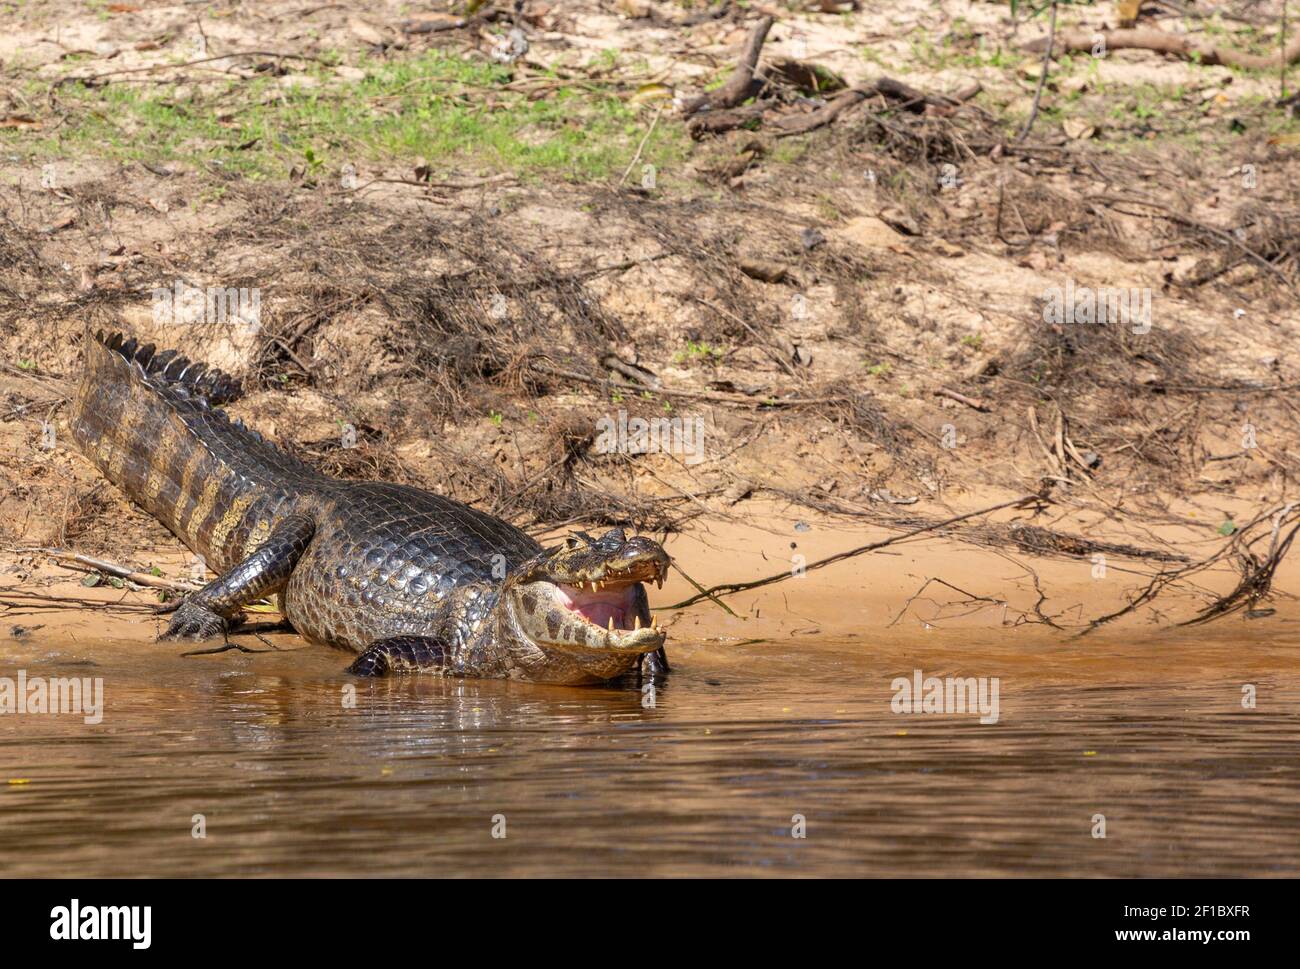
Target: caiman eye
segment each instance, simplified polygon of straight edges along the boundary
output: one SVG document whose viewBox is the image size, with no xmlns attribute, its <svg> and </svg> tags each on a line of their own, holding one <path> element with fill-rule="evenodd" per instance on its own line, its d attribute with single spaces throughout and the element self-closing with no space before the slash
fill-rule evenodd
<svg viewBox="0 0 1300 969">
<path fill-rule="evenodd" d="M 565 541 L 566 548 L 570 550 L 577 548 L 579 544 L 579 542 L 577 538 L 573 536 L 569 536 Z"/>
</svg>

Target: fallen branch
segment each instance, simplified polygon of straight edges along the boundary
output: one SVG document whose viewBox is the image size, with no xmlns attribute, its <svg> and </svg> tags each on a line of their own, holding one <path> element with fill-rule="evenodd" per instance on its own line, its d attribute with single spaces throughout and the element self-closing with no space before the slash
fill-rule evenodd
<svg viewBox="0 0 1300 969">
<path fill-rule="evenodd" d="M 1085 197 L 1085 202 L 1095 202 L 1109 206 L 1120 204 L 1131 204 L 1144 206 L 1157 210 L 1161 217 L 1193 229 L 1207 233 L 1238 249 L 1254 262 L 1274 275 L 1291 290 L 1295 291 L 1295 284 L 1274 264 L 1258 252 L 1244 244 L 1232 234 L 1209 224 L 1191 218 L 1172 209 L 1166 205 L 1148 198 L 1099 194 Z"/>
<path fill-rule="evenodd" d="M 924 113 L 928 107 L 934 109 L 936 113 L 949 113 L 978 94 L 982 88 L 978 81 L 969 84 L 951 96 L 925 93 L 891 77 L 881 77 L 873 83 L 854 87 L 840 93 L 821 107 L 809 113 L 788 115 L 776 120 L 772 126 L 778 129 L 778 137 L 803 134 L 831 123 L 841 114 L 870 96 L 878 94 L 890 101 L 897 102 L 896 107 L 915 113 Z"/>
<path fill-rule="evenodd" d="M 935 388 L 932 393 L 936 396 L 944 397 L 955 401 L 978 411 L 988 413 L 990 409 L 987 404 L 981 401 L 945 387 Z"/>
<path fill-rule="evenodd" d="M 0 607 L 6 618 L 32 614 L 37 614 L 41 611 L 61 611 L 73 606 L 123 612 L 153 612 L 152 606 L 148 603 L 116 601 L 108 601 L 72 596 L 52 596 L 21 589 L 9 588 L 0 593 Z"/>
<path fill-rule="evenodd" d="M 889 538 L 848 550 L 808 564 L 804 567 L 804 573 L 906 540 L 911 537 L 1010 507 L 1022 506 L 1028 502 L 1041 500 L 1037 494 L 1027 494 L 1012 500 L 937 522 L 933 522 Z M 711 599 L 769 585 L 791 578 L 794 573 L 789 570 L 749 582 L 727 583 L 714 586 L 678 603 L 662 608 L 671 609 L 685 608 L 706 597 Z"/>
<path fill-rule="evenodd" d="M 688 132 L 693 140 L 700 140 L 707 135 L 718 134 L 743 127 L 762 118 L 767 109 L 765 104 L 754 104 L 731 109 L 705 112 L 691 119 L 688 123 Z"/>
<path fill-rule="evenodd" d="M 931 94 L 921 91 L 893 78 L 885 76 L 878 79 L 872 87 L 873 91 L 891 100 L 901 102 L 900 106 L 914 113 L 924 113 L 926 107 L 947 110 L 958 106 L 978 93 L 981 88 L 977 83 L 969 85 L 960 91 L 958 96 L 951 96 Z"/>
<path fill-rule="evenodd" d="M 1086 627 L 1076 634 L 1076 638 L 1090 634 L 1099 628 L 1133 612 L 1155 599 L 1169 586 L 1209 569 L 1236 552 L 1243 562 L 1242 577 L 1235 589 L 1225 596 L 1218 597 L 1198 615 L 1178 625 L 1201 624 L 1251 606 L 1270 592 L 1273 575 L 1279 563 L 1289 549 L 1300 527 L 1299 523 L 1279 542 L 1279 532 L 1296 505 L 1292 503 L 1275 510 L 1258 514 L 1234 533 L 1230 540 L 1206 558 L 1178 569 L 1164 570 L 1152 576 L 1149 584 L 1124 606 L 1119 609 L 1089 621 Z M 1258 525 L 1270 517 L 1274 518 L 1269 553 L 1260 562 L 1249 549 L 1259 538 L 1247 540 L 1246 536 Z"/>
<path fill-rule="evenodd" d="M 400 23 L 398 27 L 403 33 L 413 35 L 434 33 L 460 29 L 471 25 L 477 18 L 455 18 L 457 19 L 437 20 L 409 19 Z"/>
<path fill-rule="evenodd" d="M 1206 65 L 1219 65 L 1256 70 L 1271 70 L 1300 61 L 1300 37 L 1295 38 L 1280 54 L 1258 55 L 1220 46 L 1199 38 L 1171 33 L 1153 28 L 1098 30 L 1075 29 L 1057 32 L 1053 38 L 1038 38 L 1024 45 L 1023 49 L 1034 52 L 1050 50 L 1049 56 L 1057 53 L 1090 52 L 1100 38 L 1106 50 L 1133 49 L 1147 50 L 1197 61 Z"/>
<path fill-rule="evenodd" d="M 649 392 L 669 397 L 712 401 L 718 403 L 773 407 L 820 405 L 846 402 L 849 398 L 841 396 L 804 398 L 751 397 L 713 392 L 669 388 L 660 386 L 651 391 L 641 385 L 591 376 L 578 372 L 549 366 L 530 361 L 526 366 L 536 373 L 564 378 L 591 385 L 638 393 Z"/>
<path fill-rule="evenodd" d="M 780 137 L 807 133 L 830 123 L 846 110 L 862 101 L 872 93 L 870 88 L 857 87 L 849 89 L 833 98 L 824 106 L 806 114 L 788 115 L 776 120 L 773 125 L 777 130 Z"/>
<path fill-rule="evenodd" d="M 1185 563 L 1189 561 L 1188 556 L 1179 553 L 1143 548 L 1126 544 L 1100 541 L 1026 523 L 1015 522 L 1006 529 L 1006 539 L 1023 550 L 1039 556 L 1056 555 L 1066 555 L 1078 558 L 1088 558 L 1098 553 L 1139 560 L 1151 560 L 1175 563 Z"/>
<path fill-rule="evenodd" d="M 609 369 L 617 373 L 631 381 L 643 385 L 646 389 L 655 390 L 661 386 L 662 382 L 653 372 L 626 362 L 611 352 L 603 356 L 600 362 Z"/>
<path fill-rule="evenodd" d="M 1012 546 L 1039 556 L 1065 555 L 1075 558 L 1087 558 L 1097 553 L 1139 560 L 1185 563 L 1189 561 L 1187 556 L 1177 552 L 1095 540 L 1079 535 L 1017 521 L 1006 524 L 990 523 L 953 531 L 952 538 L 983 548 Z M 816 488 L 797 490 L 786 489 L 760 482 L 753 482 L 750 491 L 771 493 L 789 502 L 799 504 L 823 513 L 867 520 L 873 524 L 890 529 L 926 526 L 934 528 L 937 524 L 921 516 L 885 516 L 872 508 L 837 499 Z M 880 500 L 891 501 L 890 497 L 881 496 Z"/>
<path fill-rule="evenodd" d="M 656 111 L 648 129 L 639 144 L 632 159 L 629 163 L 618 183 L 620 187 L 624 184 L 635 166 L 642 156 L 643 151 L 647 142 L 652 135 L 656 127 L 662 112 L 662 104 Z"/>
<path fill-rule="evenodd" d="M 54 82 L 51 89 L 56 89 L 66 84 L 78 82 L 85 83 L 97 81 L 110 77 L 129 74 L 146 73 L 192 66 L 240 57 L 267 57 L 279 59 L 293 59 L 320 63 L 320 58 L 308 55 L 266 51 L 243 51 L 207 57 L 176 63 L 168 63 L 116 70 L 89 75 L 71 75 L 60 78 Z"/>
<path fill-rule="evenodd" d="M 772 16 L 764 16 L 753 28 L 733 73 L 721 87 L 690 100 L 683 105 L 682 114 L 688 116 L 704 110 L 735 107 L 752 95 L 755 71 L 763 45 L 774 22 Z"/>
<path fill-rule="evenodd" d="M 1282 526 L 1297 504 L 1291 503 L 1275 516 L 1271 535 L 1269 551 L 1262 561 L 1258 560 L 1248 550 L 1241 555 L 1244 562 L 1243 573 L 1238 585 L 1227 595 L 1217 600 L 1196 616 L 1179 624 L 1183 626 L 1203 624 L 1243 609 L 1250 609 L 1271 590 L 1272 581 L 1278 565 L 1286 554 L 1300 529 L 1300 524 L 1296 524 L 1283 540 L 1278 541 Z"/>
<path fill-rule="evenodd" d="M 963 605 L 978 602 L 985 602 L 991 605 L 1001 605 L 1005 607 L 1007 603 L 1003 600 L 974 594 L 966 591 L 941 578 L 929 577 L 915 593 L 908 598 L 893 619 L 887 624 L 886 628 L 890 628 L 898 623 L 911 605 L 932 584 L 941 585 L 967 597 Z M 929 625 L 934 625 L 933 620 L 922 620 Z"/>
<path fill-rule="evenodd" d="M 1027 414 L 1030 428 L 1045 456 L 1050 470 L 1059 475 L 1064 474 L 1066 469 L 1062 468 L 1058 463 L 1055 455 L 1044 439 L 1040 431 L 1034 406 L 1033 404 L 1027 406 Z"/>
<path fill-rule="evenodd" d="M 15 550 L 23 553 L 45 555 L 60 562 L 83 566 L 87 569 L 100 572 L 144 586 L 182 593 L 190 592 L 202 587 L 198 584 L 172 581 L 146 573 L 139 572 L 117 563 L 58 548 L 28 548 Z"/>
<path fill-rule="evenodd" d="M 1041 97 L 1049 71 L 1057 23 L 1057 3 L 1052 0 L 1051 7 L 1049 30 L 1040 67 L 1040 72 L 1029 116 L 1015 140 L 1018 144 L 1026 139 L 1039 113 Z"/>
</svg>

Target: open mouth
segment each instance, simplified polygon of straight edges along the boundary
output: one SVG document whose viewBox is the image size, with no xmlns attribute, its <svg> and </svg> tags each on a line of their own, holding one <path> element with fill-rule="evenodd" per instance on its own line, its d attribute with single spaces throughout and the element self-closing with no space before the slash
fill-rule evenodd
<svg viewBox="0 0 1300 969">
<path fill-rule="evenodd" d="M 667 638 L 665 630 L 658 627 L 649 610 L 646 586 L 651 583 L 663 587 L 671 560 L 660 544 L 643 536 L 627 539 L 622 529 L 615 528 L 597 540 L 580 532 L 566 540 L 565 546 L 542 553 L 535 564 L 515 574 L 513 586 L 517 591 L 515 615 L 523 633 L 535 643 L 570 651 L 640 653 L 658 650 Z"/>
<path fill-rule="evenodd" d="M 663 631 L 657 627 L 657 619 L 649 613 L 644 584 L 652 582 L 661 588 L 667 574 L 667 557 L 643 559 L 631 562 L 621 569 L 612 566 L 593 570 L 593 578 L 575 583 L 556 583 L 557 599 L 567 610 L 595 628 L 606 633 L 610 644 L 626 645 L 663 636 Z"/>
<path fill-rule="evenodd" d="M 557 598 L 567 608 L 594 626 L 609 631 L 632 631 L 641 629 L 644 625 L 637 604 L 639 583 L 631 583 L 615 588 L 598 588 L 594 590 L 589 586 L 582 588 L 571 585 L 558 585 L 559 594 Z M 648 628 L 655 628 L 656 621 L 652 615 Z"/>
</svg>

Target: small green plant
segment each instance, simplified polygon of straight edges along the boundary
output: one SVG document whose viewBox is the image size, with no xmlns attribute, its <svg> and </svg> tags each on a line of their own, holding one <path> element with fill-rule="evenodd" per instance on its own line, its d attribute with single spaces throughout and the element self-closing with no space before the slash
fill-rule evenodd
<svg viewBox="0 0 1300 969">
<path fill-rule="evenodd" d="M 619 56 L 619 51 L 615 48 L 606 48 L 590 60 L 589 67 L 596 68 L 608 72 L 613 70 L 618 66 Z"/>
<path fill-rule="evenodd" d="M 887 360 L 868 367 L 868 372 L 870 376 L 884 379 L 888 377 L 892 370 L 892 366 Z"/>
<path fill-rule="evenodd" d="M 489 410 L 489 420 L 497 427 L 501 427 L 503 423 L 504 417 L 503 413 L 493 410 Z"/>
<path fill-rule="evenodd" d="M 686 348 L 674 355 L 674 361 L 679 364 L 691 362 L 717 363 L 727 352 L 722 348 L 702 342 L 692 341 L 687 341 Z"/>
</svg>

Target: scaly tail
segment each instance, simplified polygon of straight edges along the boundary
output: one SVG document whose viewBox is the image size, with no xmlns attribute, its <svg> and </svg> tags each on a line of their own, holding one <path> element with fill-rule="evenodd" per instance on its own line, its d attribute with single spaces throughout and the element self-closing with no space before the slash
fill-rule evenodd
<svg viewBox="0 0 1300 969">
<path fill-rule="evenodd" d="M 101 333 L 86 342 L 85 374 L 74 400 L 70 418 L 72 434 L 79 448 L 115 485 L 164 524 L 218 572 L 241 560 L 264 541 L 286 497 L 283 482 L 288 475 L 315 477 L 314 471 L 213 407 L 238 397 L 241 385 L 223 372 L 191 361 L 173 351 L 155 352 L 155 346 Z"/>
</svg>

